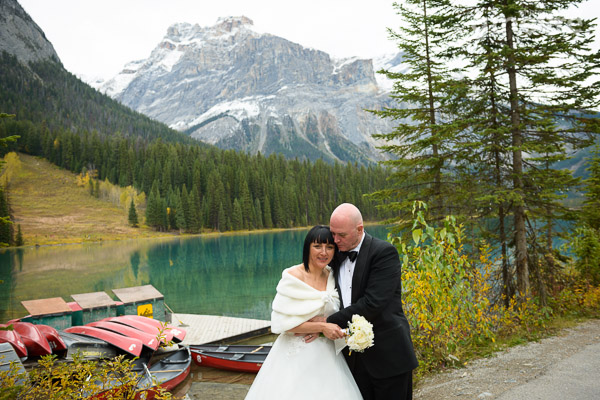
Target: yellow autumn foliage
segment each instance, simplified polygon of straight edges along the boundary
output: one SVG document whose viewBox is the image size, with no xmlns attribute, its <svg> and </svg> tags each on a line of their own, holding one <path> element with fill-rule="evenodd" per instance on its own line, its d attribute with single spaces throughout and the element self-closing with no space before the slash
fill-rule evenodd
<svg viewBox="0 0 600 400">
<path fill-rule="evenodd" d="M 13 152 L 10 152 L 4 156 L 4 163 L 0 172 L 0 184 L 5 187 L 9 185 L 12 179 L 19 171 L 21 167 L 21 162 L 17 153 Z"/>
<path fill-rule="evenodd" d="M 428 225 L 421 210 L 416 209 L 411 242 L 405 243 L 398 237 L 389 238 L 396 245 L 403 260 L 402 280 L 405 311 L 411 327 L 413 341 L 421 364 L 420 372 L 428 371 L 443 365 L 461 364 L 463 356 L 476 344 L 495 342 L 497 335 L 525 326 L 538 327 L 544 323 L 545 315 L 533 301 L 518 303 L 513 300 L 508 308 L 491 301 L 497 291 L 492 286 L 492 274 L 496 262 L 490 257 L 490 249 L 484 244 L 479 250 L 479 259 L 473 260 L 463 249 L 464 240 L 463 227 L 451 216 L 446 218 L 442 228 L 434 228 Z"/>
</svg>

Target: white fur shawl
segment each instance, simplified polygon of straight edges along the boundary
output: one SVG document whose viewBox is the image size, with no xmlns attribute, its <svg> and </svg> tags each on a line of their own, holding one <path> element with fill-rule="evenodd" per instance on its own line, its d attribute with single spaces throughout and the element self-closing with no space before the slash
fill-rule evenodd
<svg viewBox="0 0 600 400">
<path fill-rule="evenodd" d="M 335 287 L 335 282 L 331 271 L 328 266 L 329 272 L 326 291 L 320 291 L 312 287 L 289 273 L 289 268 L 284 270 L 281 279 L 276 288 L 277 292 L 272 304 L 271 325 L 271 329 L 273 333 L 282 333 L 295 327 L 315 316 L 320 315 L 327 316 L 338 310 L 340 302 L 338 293 Z"/>
</svg>

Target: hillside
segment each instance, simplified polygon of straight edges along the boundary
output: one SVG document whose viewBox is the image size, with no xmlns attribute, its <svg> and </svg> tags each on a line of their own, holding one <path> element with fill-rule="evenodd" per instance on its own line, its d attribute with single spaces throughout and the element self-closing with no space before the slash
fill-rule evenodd
<svg viewBox="0 0 600 400">
<path fill-rule="evenodd" d="M 127 223 L 128 211 L 109 202 L 98 199 L 90 195 L 87 188 L 78 186 L 75 174 L 59 168 L 43 159 L 19 153 L 21 164 L 19 171 L 13 177 L 10 187 L 10 196 L 15 224 L 20 224 L 26 245 L 40 245 L 123 239 L 135 237 L 152 237 L 165 236 L 165 233 L 156 232 L 147 228 L 132 228 Z"/>
</svg>

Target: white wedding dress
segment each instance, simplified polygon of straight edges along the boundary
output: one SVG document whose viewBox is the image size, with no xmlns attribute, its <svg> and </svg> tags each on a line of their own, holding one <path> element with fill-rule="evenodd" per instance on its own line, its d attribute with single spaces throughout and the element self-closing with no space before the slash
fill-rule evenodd
<svg viewBox="0 0 600 400">
<path fill-rule="evenodd" d="M 269 354 L 257 375 L 247 395 L 246 400 L 256 399 L 261 400 L 270 399 L 287 400 L 342 399 L 346 400 L 363 399 L 342 354 L 336 351 L 336 343 L 339 348 L 343 347 L 343 339 L 334 342 L 324 337 L 319 338 L 310 343 L 305 343 L 302 336 L 297 336 L 286 331 L 295 327 L 317 315 L 328 316 L 339 309 L 339 296 L 336 290 L 333 275 L 330 270 L 326 291 L 319 291 L 290 274 L 289 268 L 283 271 L 272 306 L 271 329 L 273 333 L 281 333 L 275 342 Z"/>
</svg>

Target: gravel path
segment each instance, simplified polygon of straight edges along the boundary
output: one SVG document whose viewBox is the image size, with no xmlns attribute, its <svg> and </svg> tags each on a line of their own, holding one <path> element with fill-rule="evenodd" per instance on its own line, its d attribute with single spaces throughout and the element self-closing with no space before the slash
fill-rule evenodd
<svg viewBox="0 0 600 400">
<path fill-rule="evenodd" d="M 550 400 L 600 400 L 600 319 L 585 322 L 574 327 L 560 331 L 556 336 L 506 349 L 488 358 L 473 361 L 467 367 L 436 374 L 420 382 L 413 392 L 415 400 Z M 192 368 L 192 378 L 185 389 L 181 392 L 186 400 L 210 399 L 215 400 L 243 400 L 255 375 L 194 366 Z"/>
<path fill-rule="evenodd" d="M 526 400 L 600 399 L 600 320 L 591 320 L 565 330 L 554 336 L 539 341 L 513 347 L 495 354 L 491 357 L 474 361 L 465 368 L 437 374 L 422 381 L 415 389 L 414 400 L 471 399 Z"/>
</svg>

